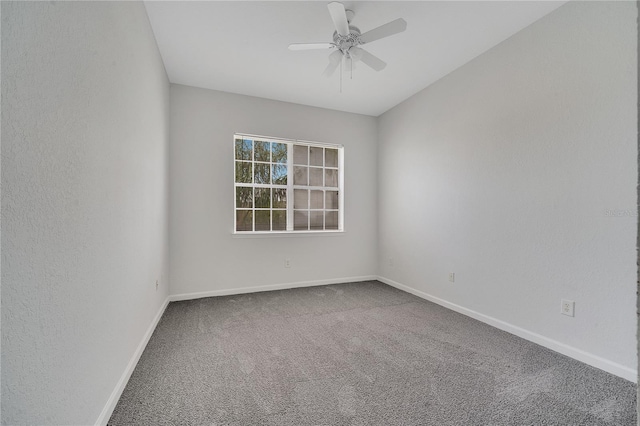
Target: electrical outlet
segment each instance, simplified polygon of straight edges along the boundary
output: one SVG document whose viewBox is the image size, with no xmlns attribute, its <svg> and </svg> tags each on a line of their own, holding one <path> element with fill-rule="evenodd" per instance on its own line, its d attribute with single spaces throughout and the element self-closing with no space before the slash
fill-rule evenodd
<svg viewBox="0 0 640 426">
<path fill-rule="evenodd" d="M 575 303 L 574 301 L 562 299 L 561 302 L 561 314 L 569 316 L 574 317 L 575 309 Z"/>
<path fill-rule="evenodd" d="M 395 262 L 393 257 L 389 257 L 388 259 L 388 263 L 389 267 L 393 268 L 394 266 L 395 268 Z"/>
<path fill-rule="evenodd" d="M 155 289 L 157 292 L 159 285 L 159 280 L 156 280 L 155 283 Z"/>
<path fill-rule="evenodd" d="M 449 275 L 449 281 L 453 283 L 454 281 L 455 283 L 455 274 L 454 272 L 450 272 Z"/>
<path fill-rule="evenodd" d="M 291 266 L 291 259 L 289 258 L 285 258 L 284 261 L 284 267 L 286 268 L 290 268 Z"/>
</svg>

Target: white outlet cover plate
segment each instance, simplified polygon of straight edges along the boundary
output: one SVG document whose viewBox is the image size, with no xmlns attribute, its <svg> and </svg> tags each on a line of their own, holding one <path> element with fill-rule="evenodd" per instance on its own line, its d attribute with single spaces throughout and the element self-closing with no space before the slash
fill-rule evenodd
<svg viewBox="0 0 640 426">
<path fill-rule="evenodd" d="M 562 299 L 561 302 L 561 314 L 569 316 L 574 317 L 575 309 L 575 302 L 570 300 Z"/>
</svg>

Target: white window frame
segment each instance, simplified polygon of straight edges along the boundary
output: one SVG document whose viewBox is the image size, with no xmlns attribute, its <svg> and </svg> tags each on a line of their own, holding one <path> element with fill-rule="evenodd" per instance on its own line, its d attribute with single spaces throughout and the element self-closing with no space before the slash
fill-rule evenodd
<svg viewBox="0 0 640 426">
<path fill-rule="evenodd" d="M 234 133 L 233 138 L 233 148 L 232 152 L 233 158 L 233 235 L 275 235 L 326 234 L 344 233 L 344 145 L 273 137 L 241 133 Z M 337 149 L 338 155 L 338 229 L 307 230 L 294 230 L 294 209 L 293 202 L 295 189 L 320 190 L 326 191 L 328 187 L 304 185 L 294 185 L 294 168 L 293 145 L 301 145 L 324 148 Z M 287 145 L 287 185 L 247 183 L 236 183 L 236 165 L 235 140 L 240 139 L 248 139 L 273 143 L 283 143 Z M 237 231 L 237 210 L 245 210 L 237 207 L 236 187 L 269 188 L 277 188 L 286 189 L 287 197 L 286 213 L 287 217 L 287 230 L 255 231 Z M 251 208 L 253 212 L 253 227 L 255 230 L 255 214 L 256 210 L 255 205 Z M 251 158 L 253 177 L 254 175 L 255 158 Z M 307 166 L 308 168 L 319 167 L 326 171 L 327 165 L 321 166 Z M 313 212 L 308 203 L 307 213 Z M 273 199 L 269 210 L 273 211 Z M 323 209 L 318 211 L 327 211 Z"/>
</svg>

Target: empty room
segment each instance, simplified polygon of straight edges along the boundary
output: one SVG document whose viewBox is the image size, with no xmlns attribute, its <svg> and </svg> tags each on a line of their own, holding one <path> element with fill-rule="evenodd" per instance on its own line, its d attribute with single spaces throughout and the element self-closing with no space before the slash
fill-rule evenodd
<svg viewBox="0 0 640 426">
<path fill-rule="evenodd" d="M 638 4 L 632 1 L 1 1 L 1 425 L 637 425 L 638 55 Z"/>
</svg>

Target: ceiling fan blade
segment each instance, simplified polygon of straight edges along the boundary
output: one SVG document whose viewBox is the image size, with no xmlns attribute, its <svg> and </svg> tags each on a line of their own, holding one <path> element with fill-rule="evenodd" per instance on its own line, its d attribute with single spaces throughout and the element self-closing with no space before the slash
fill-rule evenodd
<svg viewBox="0 0 640 426">
<path fill-rule="evenodd" d="M 337 33 L 343 36 L 347 36 L 350 32 L 346 12 L 344 7 L 342 3 L 336 2 L 332 2 L 328 4 L 328 9 L 336 29 Z"/>
<path fill-rule="evenodd" d="M 395 20 L 371 30 L 366 32 L 359 37 L 361 43 L 364 44 L 405 31 L 407 26 L 407 24 L 405 20 L 401 18 Z"/>
<path fill-rule="evenodd" d="M 360 61 L 367 65 L 376 71 L 380 71 L 386 67 L 386 63 L 380 59 L 363 49 L 359 49 L 362 51 L 358 54 L 361 54 Z"/>
<path fill-rule="evenodd" d="M 341 62 L 343 55 L 341 51 L 340 50 L 336 50 L 331 54 L 329 56 L 329 63 L 323 73 L 323 76 L 328 77 L 330 77 L 335 71 Z"/>
<path fill-rule="evenodd" d="M 288 48 L 293 51 L 300 50 L 307 50 L 324 49 L 328 49 L 334 47 L 333 43 L 293 43 L 295 44 L 290 44 Z"/>
<path fill-rule="evenodd" d="M 338 63 L 329 63 L 322 74 L 323 76 L 328 78 L 329 77 L 333 74 L 340 63 L 341 62 L 336 62 Z"/>
</svg>

